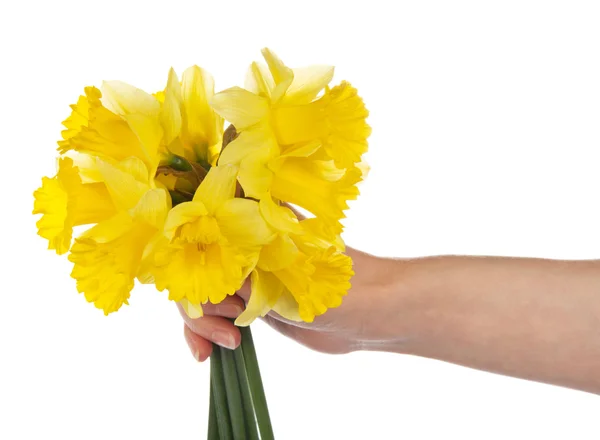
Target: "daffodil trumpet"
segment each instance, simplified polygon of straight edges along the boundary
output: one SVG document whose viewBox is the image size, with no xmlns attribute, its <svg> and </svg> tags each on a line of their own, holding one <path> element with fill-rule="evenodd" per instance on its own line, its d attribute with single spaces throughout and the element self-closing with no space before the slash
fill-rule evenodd
<svg viewBox="0 0 600 440">
<path fill-rule="evenodd" d="M 234 87 L 216 93 L 212 76 L 198 65 L 186 69 L 180 77 L 171 68 L 164 89 L 152 94 L 120 81 L 105 81 L 101 88 L 86 87 L 65 120 L 58 147 L 58 172 L 52 177 L 43 177 L 41 187 L 34 192 L 34 214 L 41 216 L 37 222 L 38 233 L 58 255 L 68 254 L 77 289 L 88 301 L 108 315 L 127 305 L 136 280 L 167 292 L 169 300 L 176 301 L 191 318 L 201 318 L 205 303 L 217 304 L 237 292 L 248 277 L 252 293 L 246 307 L 234 323 L 242 329 L 242 345 L 234 352 L 215 347 L 211 361 L 211 404 L 209 414 L 209 437 L 223 439 L 271 439 L 273 435 L 249 324 L 273 310 L 288 320 L 311 322 L 331 308 L 340 306 L 351 285 L 352 263 L 342 242 L 343 221 L 350 202 L 359 195 L 358 185 L 369 171 L 363 159 L 371 129 L 365 120 L 369 114 L 355 87 L 344 81 L 332 86 L 334 70 L 332 66 L 288 67 L 269 49 L 262 50 L 266 64 L 255 62 L 249 67 L 244 88 Z M 302 209 L 308 217 L 299 219 L 289 205 Z M 74 239 L 74 230 L 83 230 Z"/>
</svg>

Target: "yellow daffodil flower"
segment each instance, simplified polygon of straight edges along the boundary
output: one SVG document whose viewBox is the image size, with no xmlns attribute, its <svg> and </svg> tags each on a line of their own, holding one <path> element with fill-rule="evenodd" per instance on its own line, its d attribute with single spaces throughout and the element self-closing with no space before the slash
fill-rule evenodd
<svg viewBox="0 0 600 440">
<path fill-rule="evenodd" d="M 104 310 L 105 314 L 118 310 L 123 303 L 127 304 L 130 292 L 142 266 L 142 258 L 146 247 L 156 236 L 161 234 L 167 214 L 171 206 L 171 200 L 166 189 L 155 187 L 152 179 L 148 180 L 148 171 L 144 162 L 137 158 L 132 157 L 116 163 L 107 162 L 97 159 L 97 166 L 117 210 L 115 215 L 109 219 L 99 223 L 76 239 L 68 259 L 75 264 L 71 276 L 76 279 L 78 291 L 84 294 L 87 300 Z"/>
<path fill-rule="evenodd" d="M 332 238 L 340 234 L 343 226 L 338 222 L 344 217 L 343 213 L 348 207 L 347 202 L 359 195 L 356 185 L 362 178 L 362 155 L 366 150 L 370 128 L 365 121 L 368 113 L 355 89 L 345 82 L 329 90 L 327 86 L 333 75 L 333 67 L 321 66 L 294 70 L 287 67 L 267 48 L 263 52 L 270 70 L 256 63 L 251 66 L 248 84 L 250 91 L 239 88 L 231 88 L 215 95 L 211 102 L 217 113 L 231 122 L 240 134 L 223 152 L 219 160 L 219 164 L 234 164 L 240 166 L 239 180 L 247 196 L 259 199 L 271 197 L 303 207 L 324 221 Z"/>
<path fill-rule="evenodd" d="M 306 219 L 299 222 L 291 210 L 282 206 L 277 206 L 271 199 L 263 199 L 260 203 L 261 213 L 271 228 L 277 231 L 277 236 L 272 242 L 262 247 L 256 267 L 251 276 L 251 284 L 252 294 L 245 310 L 236 321 L 236 325 L 249 325 L 257 316 L 263 316 L 272 309 L 289 320 L 312 322 L 316 316 L 324 313 L 327 309 L 339 306 L 350 285 L 349 279 L 353 276 L 351 259 L 342 253 L 345 244 L 339 238 L 332 243 L 324 232 L 322 222 L 316 218 Z"/>
<path fill-rule="evenodd" d="M 174 70 L 170 69 L 167 85 L 164 91 L 157 95 L 162 104 L 160 119 L 164 132 L 163 146 L 169 152 L 185 158 L 191 162 L 195 162 L 205 165 L 215 165 L 221 146 L 223 134 L 223 119 L 208 105 L 214 94 L 214 81 L 211 75 L 203 69 L 197 66 L 193 66 L 184 71 L 181 84 Z"/>
<path fill-rule="evenodd" d="M 41 219 L 37 222 L 38 234 L 49 241 L 49 249 L 55 250 L 57 254 L 65 254 L 70 248 L 71 244 L 73 227 L 76 226 L 96 223 L 108 218 L 116 213 L 116 209 L 104 183 L 83 183 L 78 173 L 78 169 L 73 166 L 73 160 L 69 158 L 62 158 L 59 162 L 59 169 L 57 174 L 54 178 L 43 177 L 42 185 L 34 194 L 34 207 L 33 214 L 42 214 Z"/>
<path fill-rule="evenodd" d="M 261 246 L 272 240 L 273 233 L 260 215 L 258 202 L 246 199 L 234 198 L 237 173 L 236 167 L 228 165 L 212 168 L 198 188 L 192 201 L 179 204 L 169 212 L 164 229 L 166 240 L 155 252 L 154 279 L 158 290 L 168 289 L 170 299 L 181 302 L 191 316 L 197 316 L 202 314 L 201 305 L 209 301 L 216 304 L 220 302 L 228 295 L 234 294 L 256 263 Z"/>
</svg>

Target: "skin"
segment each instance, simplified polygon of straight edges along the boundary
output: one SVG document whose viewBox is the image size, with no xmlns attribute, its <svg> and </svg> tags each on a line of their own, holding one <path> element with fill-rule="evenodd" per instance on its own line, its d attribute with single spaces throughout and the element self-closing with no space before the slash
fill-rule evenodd
<svg viewBox="0 0 600 440">
<path fill-rule="evenodd" d="M 382 351 L 428 357 L 491 372 L 553 384 L 600 394 L 600 261 L 569 261 L 484 257 L 464 257 L 446 256 L 407 260 L 379 258 L 348 248 L 348 253 L 353 259 L 356 274 L 352 280 L 352 287 L 341 306 L 317 317 L 313 323 L 290 322 L 273 312 L 263 318 L 272 328 L 315 351 L 338 354 L 361 350 Z M 185 321 L 184 335 L 197 361 L 205 361 L 211 355 L 211 341 L 230 348 L 236 347 L 240 342 L 240 332 L 227 318 L 235 318 L 240 314 L 250 294 L 247 283 L 238 293 L 218 305 L 207 304 L 204 308 L 205 317 L 193 320 L 180 311 Z"/>
</svg>

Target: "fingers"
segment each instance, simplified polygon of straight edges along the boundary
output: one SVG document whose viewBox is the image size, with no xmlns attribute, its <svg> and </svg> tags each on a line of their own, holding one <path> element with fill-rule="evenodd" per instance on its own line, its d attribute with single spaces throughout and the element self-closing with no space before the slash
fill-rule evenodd
<svg viewBox="0 0 600 440">
<path fill-rule="evenodd" d="M 183 318 L 186 325 L 192 333 L 199 337 L 229 349 L 234 349 L 240 344 L 241 338 L 241 334 L 231 321 L 226 318 L 219 316 L 213 316 L 206 314 L 202 317 L 197 319 L 191 319 L 185 312 L 179 304 L 178 307 L 180 313 Z M 230 306 L 233 312 L 233 308 L 238 305 L 233 302 L 230 302 L 222 307 Z M 231 319 L 238 316 L 231 312 Z M 223 305 L 221 304 L 212 307 L 218 307 Z M 196 343 L 196 340 L 191 341 Z"/>
<path fill-rule="evenodd" d="M 228 318 L 237 318 L 241 314 L 244 309 L 244 300 L 238 296 L 236 295 L 227 297 L 220 303 L 215 305 L 215 304 L 208 303 L 202 306 L 203 311 L 204 315 L 216 316 L 220 316 Z"/>
<path fill-rule="evenodd" d="M 203 362 L 209 357 L 212 352 L 212 343 L 198 335 L 192 332 L 188 326 L 184 324 L 184 337 L 189 347 L 191 352 L 195 359 L 199 362 Z"/>
</svg>

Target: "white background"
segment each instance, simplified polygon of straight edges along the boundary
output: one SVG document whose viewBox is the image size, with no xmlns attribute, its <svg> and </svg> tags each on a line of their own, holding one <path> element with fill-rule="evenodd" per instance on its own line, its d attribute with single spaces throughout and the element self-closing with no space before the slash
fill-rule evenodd
<svg viewBox="0 0 600 440">
<path fill-rule="evenodd" d="M 169 439 L 206 438 L 208 364 L 196 365 L 183 340 L 181 320 L 173 304 L 151 287 L 136 288 L 129 306 L 107 318 L 76 293 L 68 262 L 45 250 L 46 243 L 35 235 L 31 195 L 43 175 L 53 175 L 56 142 L 69 108 L 86 85 L 99 85 L 103 79 L 121 79 L 153 92 L 164 87 L 170 66 L 180 72 L 196 63 L 214 73 L 218 89 L 241 84 L 248 64 L 259 57 L 262 46 L 271 46 L 291 67 L 315 63 L 337 65 L 336 80 L 348 79 L 357 87 L 368 105 L 373 132 L 368 159 L 373 169 L 349 215 L 345 237 L 348 244 L 378 255 L 404 257 L 447 253 L 597 259 L 600 255 L 599 167 L 600 129 L 600 10 L 596 1 L 497 1 L 314 2 L 128 1 L 3 1 L 0 11 L 2 165 L 1 170 L 0 439 Z M 404 356 L 368 353 L 334 356 L 313 353 L 257 323 L 253 329 L 277 439 L 600 439 L 599 396 L 493 375 L 439 362 Z"/>
</svg>

